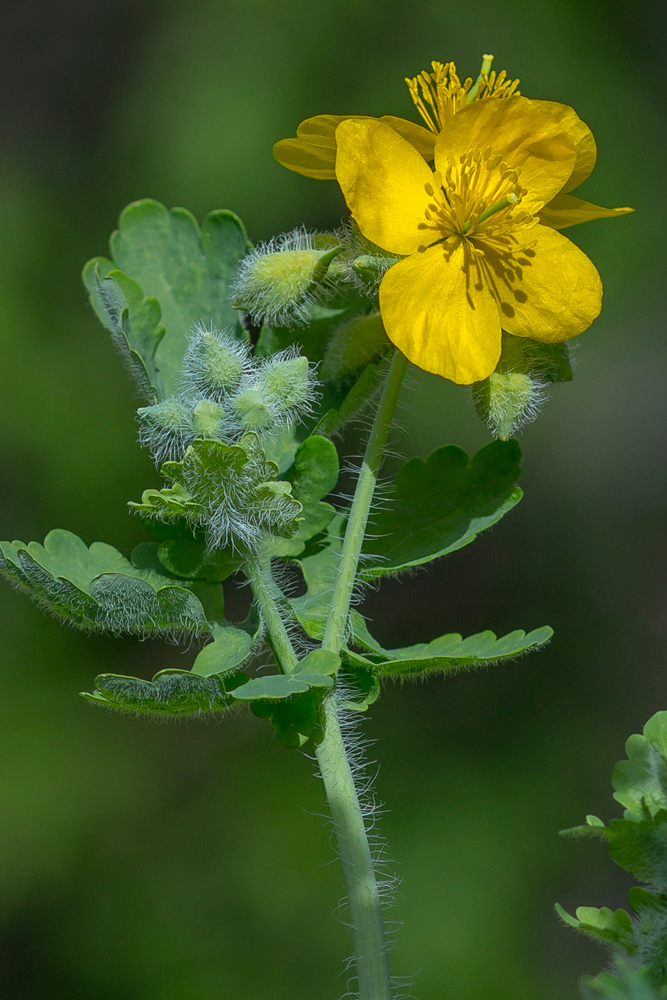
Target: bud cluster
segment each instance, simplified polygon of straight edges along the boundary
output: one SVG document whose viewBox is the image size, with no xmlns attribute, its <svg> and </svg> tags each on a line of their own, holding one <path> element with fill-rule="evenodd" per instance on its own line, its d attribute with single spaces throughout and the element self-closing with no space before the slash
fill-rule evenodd
<svg viewBox="0 0 667 1000">
<path fill-rule="evenodd" d="M 183 361 L 183 369 L 178 393 L 156 404 L 138 409 L 140 443 L 149 449 L 157 463 L 180 459 L 188 446 L 196 439 L 215 439 L 232 444 L 248 431 L 255 432 L 260 440 L 274 435 L 298 422 L 310 412 L 315 394 L 315 381 L 307 359 L 291 347 L 258 362 L 253 358 L 247 345 L 229 334 L 199 324 L 193 331 Z"/>
<path fill-rule="evenodd" d="M 315 380 L 307 359 L 292 347 L 263 359 L 254 359 L 248 346 L 229 333 L 198 325 L 192 332 L 184 358 L 178 393 L 156 404 L 138 409 L 140 443 L 148 448 L 172 487 L 161 491 L 146 491 L 141 504 L 132 505 L 146 516 L 163 520 L 181 518 L 205 529 L 210 548 L 228 545 L 254 546 L 266 533 L 288 536 L 294 532 L 301 505 L 292 497 L 290 484 L 276 480 L 278 468 L 266 459 L 265 448 L 271 439 L 309 414 L 315 395 Z"/>
</svg>

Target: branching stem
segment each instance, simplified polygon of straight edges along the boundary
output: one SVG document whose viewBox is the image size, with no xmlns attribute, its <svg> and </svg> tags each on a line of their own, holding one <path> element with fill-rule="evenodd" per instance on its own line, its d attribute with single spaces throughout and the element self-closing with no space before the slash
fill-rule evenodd
<svg viewBox="0 0 667 1000">
<path fill-rule="evenodd" d="M 324 703 L 323 736 L 316 751 L 330 808 L 346 885 L 353 939 L 360 1000 L 390 1000 L 392 993 L 381 904 L 368 837 L 349 761 L 340 729 L 335 691 Z M 372 501 L 388 435 L 407 364 L 405 357 L 397 351 L 392 361 L 364 455 L 349 516 L 325 631 L 323 648 L 338 653 L 345 639 L 352 595 Z"/>
</svg>

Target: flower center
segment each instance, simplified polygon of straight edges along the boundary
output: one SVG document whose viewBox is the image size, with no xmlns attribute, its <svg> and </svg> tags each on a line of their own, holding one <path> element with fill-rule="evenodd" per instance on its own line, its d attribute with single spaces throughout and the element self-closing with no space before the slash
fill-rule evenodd
<svg viewBox="0 0 667 1000">
<path fill-rule="evenodd" d="M 526 192 L 519 184 L 519 171 L 508 166 L 490 146 L 483 149 L 473 149 L 448 165 L 444 175 L 438 171 L 434 172 L 433 182 L 425 185 L 426 192 L 432 200 L 425 211 L 425 221 L 418 225 L 419 230 L 435 232 L 439 236 L 429 243 L 442 241 L 455 242 L 465 239 L 476 253 L 483 253 L 485 248 L 506 252 L 517 247 L 513 231 L 520 227 L 524 229 L 538 221 L 529 212 L 516 210 Z"/>
</svg>

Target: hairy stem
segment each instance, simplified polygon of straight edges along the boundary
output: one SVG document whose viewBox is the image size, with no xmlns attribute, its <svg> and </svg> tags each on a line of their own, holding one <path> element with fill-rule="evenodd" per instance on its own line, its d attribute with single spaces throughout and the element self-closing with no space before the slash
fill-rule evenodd
<svg viewBox="0 0 667 1000">
<path fill-rule="evenodd" d="M 360 1000 L 391 1000 L 391 985 L 381 904 L 368 837 L 339 723 L 336 692 L 324 702 L 323 735 L 316 752 L 330 808 L 346 885 L 353 939 Z M 388 434 L 407 364 L 405 357 L 397 351 L 393 358 L 366 448 L 349 516 L 325 631 L 323 648 L 338 653 L 344 641 L 360 555 L 374 492 Z"/>
<path fill-rule="evenodd" d="M 344 641 L 347 628 L 351 600 L 356 580 L 357 570 L 373 497 L 388 435 L 402 383 L 408 364 L 407 359 L 396 350 L 389 370 L 378 409 L 376 413 L 362 463 L 349 516 L 326 624 L 322 648 L 338 653 Z"/>
<path fill-rule="evenodd" d="M 268 640 L 277 662 L 284 673 L 289 673 L 295 669 L 298 660 L 291 641 L 279 606 L 280 594 L 272 576 L 270 557 L 252 553 L 245 558 L 244 569 L 249 581 L 267 630 Z"/>
</svg>

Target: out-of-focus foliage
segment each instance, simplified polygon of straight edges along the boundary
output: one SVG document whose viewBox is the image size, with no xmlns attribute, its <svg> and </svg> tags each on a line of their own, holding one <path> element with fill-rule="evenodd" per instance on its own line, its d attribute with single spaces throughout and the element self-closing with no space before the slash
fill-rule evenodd
<svg viewBox="0 0 667 1000">
<path fill-rule="evenodd" d="M 587 815 L 585 825 L 562 831 L 565 836 L 600 838 L 608 842 L 611 859 L 632 874 L 643 886 L 633 886 L 628 894 L 633 916 L 624 909 L 614 911 L 607 907 L 578 906 L 574 918 L 558 904 L 557 909 L 564 922 L 610 950 L 615 957 L 618 974 L 604 973 L 596 977 L 585 977 L 583 984 L 585 997 L 605 996 L 611 998 L 640 995 L 660 997 L 667 995 L 667 943 L 664 936 L 667 923 L 667 712 L 662 711 L 653 716 L 644 727 L 642 735 L 634 734 L 625 742 L 628 759 L 617 763 L 613 773 L 614 798 L 625 807 L 622 819 L 612 819 L 607 827 L 597 816 Z"/>
<path fill-rule="evenodd" d="M 123 204 L 150 195 L 202 218 L 212 205 L 229 206 L 245 220 L 253 242 L 295 225 L 336 226 L 344 210 L 335 186 L 301 179 L 274 164 L 271 145 L 311 112 L 411 113 L 403 79 L 438 59 L 455 58 L 463 74 L 476 72 L 481 51 L 493 51 L 528 96 L 571 102 L 595 130 L 601 153 L 590 198 L 610 204 L 620 191 L 638 213 L 607 227 L 601 221 L 569 235 L 594 256 L 607 286 L 604 314 L 575 350 L 576 379 L 553 389 L 551 405 L 524 434 L 526 500 L 466 552 L 411 579 L 409 598 L 399 582 L 385 579 L 364 601 L 383 649 L 401 647 L 451 631 L 508 633 L 520 606 L 525 629 L 550 620 L 558 636 L 543 653 L 486 673 L 385 692 L 364 732 L 381 738 L 379 794 L 393 804 L 382 824 L 406 884 L 395 914 L 405 922 L 395 971 L 417 977 L 420 1000 L 464 1000 L 572 997 L 577 977 L 600 961 L 597 948 L 566 933 L 554 920 L 550 902 L 622 905 L 627 886 L 592 844 L 577 860 L 555 832 L 590 809 L 601 812 L 618 741 L 664 702 L 665 583 L 663 549 L 665 502 L 664 200 L 658 193 L 666 128 L 658 30 L 649 4 L 570 2 L 457 5 L 432 1 L 414 4 L 221 2 L 95 3 L 17 6 L 5 40 L 0 207 L 0 361 L 3 373 L 0 448 L 1 537 L 41 538 L 57 523 L 91 543 L 103 535 L 126 556 L 149 536 L 122 507 L 155 477 L 151 464 L 135 443 L 133 390 L 79 288 L 80 265 L 103 246 Z M 71 692 L 89 688 L 92 673 L 152 675 L 184 666 L 180 655 L 165 643 L 80 636 L 5 589 L 0 599 L 2 639 L 0 793 L 0 968 L 5 992 L 22 1000 L 161 1000 L 329 996 L 347 935 L 329 916 L 340 882 L 321 820 L 322 795 L 305 756 L 276 752 L 266 723 L 231 714 L 222 724 L 153 727 L 93 711 Z M 405 460 L 455 439 L 472 454 L 489 440 L 463 393 L 423 376 L 403 398 L 408 431 L 395 442 Z M 247 595 L 228 580 L 225 611 L 235 623 L 246 617 Z"/>
</svg>

